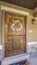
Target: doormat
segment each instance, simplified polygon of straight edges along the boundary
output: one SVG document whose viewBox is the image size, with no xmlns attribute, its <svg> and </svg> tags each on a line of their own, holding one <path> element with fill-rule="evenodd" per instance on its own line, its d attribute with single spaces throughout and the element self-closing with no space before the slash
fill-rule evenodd
<svg viewBox="0 0 37 65">
<path fill-rule="evenodd" d="M 30 65 L 29 61 L 26 59 L 25 61 L 17 62 L 19 63 L 9 64 L 12 65 Z"/>
</svg>

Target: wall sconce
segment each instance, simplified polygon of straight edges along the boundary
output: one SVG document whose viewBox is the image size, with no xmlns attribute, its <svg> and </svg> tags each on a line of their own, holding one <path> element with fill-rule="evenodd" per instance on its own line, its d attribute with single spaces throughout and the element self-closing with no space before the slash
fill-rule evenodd
<svg viewBox="0 0 37 65">
<path fill-rule="evenodd" d="M 32 24 L 36 24 L 36 21 L 33 17 L 32 22 Z"/>
</svg>

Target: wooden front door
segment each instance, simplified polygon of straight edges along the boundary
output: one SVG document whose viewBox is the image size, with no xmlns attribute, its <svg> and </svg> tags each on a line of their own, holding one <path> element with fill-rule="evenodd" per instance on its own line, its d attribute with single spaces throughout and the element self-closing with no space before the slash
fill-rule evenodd
<svg viewBox="0 0 37 65">
<path fill-rule="evenodd" d="M 5 57 L 12 56 L 18 54 L 25 53 L 26 51 L 26 18 L 23 16 L 16 15 L 9 13 L 5 13 L 5 20 L 4 27 L 4 31 L 5 35 L 4 33 L 5 38 L 4 36 L 5 40 Z"/>
</svg>

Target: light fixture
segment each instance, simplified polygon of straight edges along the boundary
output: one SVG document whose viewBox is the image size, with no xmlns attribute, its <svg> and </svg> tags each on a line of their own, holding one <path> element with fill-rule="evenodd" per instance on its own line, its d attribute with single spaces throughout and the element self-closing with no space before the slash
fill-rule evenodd
<svg viewBox="0 0 37 65">
<path fill-rule="evenodd" d="M 33 17 L 32 22 L 33 25 L 34 23 L 35 25 L 36 21 Z"/>
</svg>

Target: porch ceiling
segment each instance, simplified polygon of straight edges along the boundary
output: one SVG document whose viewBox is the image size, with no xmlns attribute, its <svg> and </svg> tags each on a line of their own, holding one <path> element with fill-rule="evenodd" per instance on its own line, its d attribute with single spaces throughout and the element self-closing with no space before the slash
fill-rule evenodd
<svg viewBox="0 0 37 65">
<path fill-rule="evenodd" d="M 0 0 L 6 2 L 13 4 L 26 8 L 33 10 L 36 6 L 37 8 L 37 0 Z"/>
</svg>

